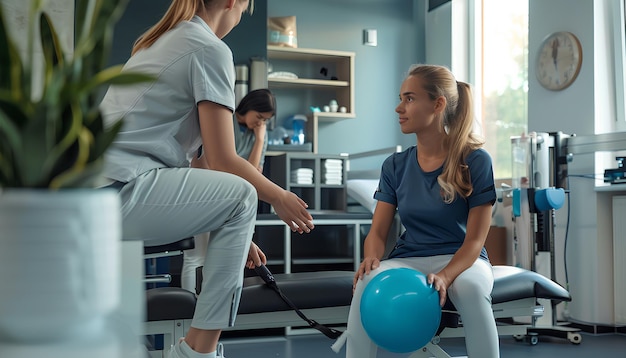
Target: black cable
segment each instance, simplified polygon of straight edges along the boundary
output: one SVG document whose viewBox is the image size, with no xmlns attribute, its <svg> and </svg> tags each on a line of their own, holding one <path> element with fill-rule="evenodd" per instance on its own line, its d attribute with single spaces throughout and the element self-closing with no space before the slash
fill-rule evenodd
<svg viewBox="0 0 626 358">
<path fill-rule="evenodd" d="M 567 263 L 567 250 L 568 236 L 570 223 L 571 203 L 571 197 L 569 189 L 564 192 L 567 194 L 567 211 L 566 228 L 564 242 L 564 262 L 565 278 L 566 288 L 569 292 L 569 283 Z M 566 178 L 567 184 L 568 189 L 569 187 L 569 177 Z"/>
<path fill-rule="evenodd" d="M 569 293 L 569 280 L 567 260 L 567 247 L 569 235 L 570 218 L 571 208 L 571 193 L 570 189 L 569 176 L 566 176 L 566 187 L 568 188 L 565 192 L 567 195 L 567 212 L 566 227 L 564 241 L 563 259 L 564 263 L 565 281 L 565 288 Z M 567 311 L 568 302 L 566 300 L 565 305 L 565 310 Z M 566 314 L 569 316 L 569 313 Z"/>
<path fill-rule="evenodd" d="M 309 326 L 319 331 L 329 338 L 333 339 L 337 339 L 342 333 L 342 332 L 329 327 L 327 327 L 319 323 L 314 320 L 307 317 L 297 308 L 289 298 L 284 295 L 278 286 L 273 275 L 265 265 L 261 265 L 255 268 L 256 273 L 262 278 L 264 282 L 278 294 L 285 303 L 295 311 L 297 315 L 309 324 Z"/>
<path fill-rule="evenodd" d="M 569 179 L 569 177 L 583 178 L 588 179 L 600 180 L 604 181 L 604 174 L 573 174 L 569 173 L 568 175 L 567 173 L 567 179 Z"/>
</svg>

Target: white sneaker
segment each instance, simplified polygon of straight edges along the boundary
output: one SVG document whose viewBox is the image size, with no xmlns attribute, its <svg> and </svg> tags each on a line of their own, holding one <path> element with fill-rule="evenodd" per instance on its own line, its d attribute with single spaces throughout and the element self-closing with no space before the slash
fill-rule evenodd
<svg viewBox="0 0 626 358">
<path fill-rule="evenodd" d="M 170 347 L 170 352 L 169 350 L 168 358 L 181 358 L 181 356 L 179 353 L 180 348 L 180 344 L 183 340 L 183 338 L 180 338 L 178 342 Z"/>
<path fill-rule="evenodd" d="M 180 345 L 184 338 L 180 338 L 177 344 L 171 346 L 169 351 L 168 358 L 181 358 L 183 354 L 179 354 L 180 349 Z M 216 353 L 217 353 L 216 358 L 226 358 L 224 355 L 224 350 L 223 345 L 222 343 L 218 343 Z"/>
<path fill-rule="evenodd" d="M 222 343 L 218 343 L 217 348 L 217 354 L 216 358 L 227 358 L 224 355 L 224 350 L 223 345 Z"/>
</svg>

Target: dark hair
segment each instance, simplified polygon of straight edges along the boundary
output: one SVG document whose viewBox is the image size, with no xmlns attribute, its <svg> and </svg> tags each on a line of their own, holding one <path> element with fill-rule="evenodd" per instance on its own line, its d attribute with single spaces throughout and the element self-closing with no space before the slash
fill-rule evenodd
<svg viewBox="0 0 626 358">
<path fill-rule="evenodd" d="M 272 117 L 276 112 L 276 101 L 274 96 L 270 90 L 264 88 L 262 89 L 258 89 L 251 91 L 243 97 L 235 110 L 236 113 L 243 116 L 248 112 L 252 110 L 261 113 L 272 113 Z"/>
</svg>

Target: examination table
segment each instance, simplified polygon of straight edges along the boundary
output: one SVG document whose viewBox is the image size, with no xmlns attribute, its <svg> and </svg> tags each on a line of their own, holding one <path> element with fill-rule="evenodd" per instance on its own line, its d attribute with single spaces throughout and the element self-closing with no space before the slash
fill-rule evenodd
<svg viewBox="0 0 626 358">
<path fill-rule="evenodd" d="M 540 298 L 559 302 L 572 300 L 569 292 L 557 283 L 535 272 L 511 266 L 494 266 L 494 287 L 492 293 L 492 304 L 500 335 L 509 335 L 519 340 L 526 339 L 532 344 L 537 344 L 536 335 L 529 334 L 534 326 L 534 318 L 543 315 L 543 307 L 536 302 Z M 346 325 L 352 294 L 352 282 L 354 273 L 350 271 L 324 271 L 274 275 L 276 282 L 283 293 L 309 318 L 321 324 Z M 249 277 L 244 279 L 244 286 L 235 326 L 225 330 L 239 330 L 290 327 L 304 327 L 308 325 L 259 277 Z M 193 315 L 196 298 L 194 294 L 181 288 L 169 287 L 147 289 L 147 319 L 145 335 L 164 334 L 164 347 L 168 347 L 188 330 Z M 442 311 L 442 324 L 437 334 L 427 346 L 414 353 L 411 357 L 450 357 L 438 344 L 440 338 L 464 336 L 463 330 L 453 306 L 448 303 Z M 512 318 L 525 317 L 529 323 L 518 323 Z M 565 337 L 573 342 L 575 338 Z"/>
</svg>

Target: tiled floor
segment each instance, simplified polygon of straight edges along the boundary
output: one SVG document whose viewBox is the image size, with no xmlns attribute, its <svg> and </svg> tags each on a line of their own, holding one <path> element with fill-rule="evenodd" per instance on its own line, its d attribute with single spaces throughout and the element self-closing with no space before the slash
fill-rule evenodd
<svg viewBox="0 0 626 358">
<path fill-rule="evenodd" d="M 626 357 L 626 335 L 609 334 L 593 335 L 583 333 L 582 341 L 578 346 L 562 339 L 547 337 L 539 337 L 539 343 L 533 346 L 524 342 L 519 342 L 511 337 L 500 337 L 501 358 L 552 358 L 556 357 L 569 358 L 590 358 Z M 337 355 L 329 348 L 333 341 L 319 334 L 314 335 L 283 336 L 256 338 L 226 338 L 222 339 L 225 349 L 225 358 L 296 358 L 345 357 L 345 347 Z M 451 356 L 462 356 L 466 355 L 463 338 L 448 338 L 442 340 L 440 345 Z M 397 358 L 408 357 L 408 354 L 396 354 L 380 350 L 377 358 Z"/>
</svg>

